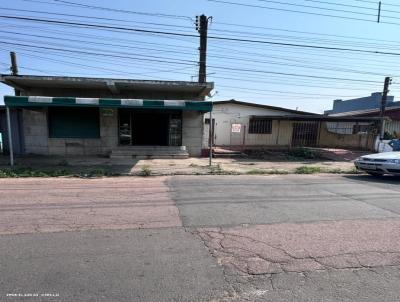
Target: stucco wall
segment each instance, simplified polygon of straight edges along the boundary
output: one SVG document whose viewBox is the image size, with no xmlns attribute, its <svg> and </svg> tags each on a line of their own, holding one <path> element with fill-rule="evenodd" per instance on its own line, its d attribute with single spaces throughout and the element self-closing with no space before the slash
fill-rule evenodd
<svg viewBox="0 0 400 302">
<path fill-rule="evenodd" d="M 182 145 L 186 147 L 188 152 L 190 156 L 200 156 L 201 154 L 203 134 L 203 113 L 195 111 L 183 111 L 182 118 Z"/>
<path fill-rule="evenodd" d="M 218 146 L 234 146 L 243 145 L 243 135 L 245 135 L 244 141 L 246 146 L 289 146 L 292 134 L 292 127 L 290 121 L 273 121 L 271 134 L 249 134 L 248 131 L 250 115 L 263 116 L 284 115 L 289 113 L 282 111 L 235 104 L 215 104 L 213 111 L 213 119 L 215 119 L 214 140 L 214 144 Z M 242 124 L 242 132 L 237 134 L 231 132 L 231 124 Z M 205 124 L 204 131 L 203 147 L 208 146 L 209 128 Z M 209 114 L 207 113 L 204 118 L 209 118 Z"/>
<path fill-rule="evenodd" d="M 376 134 L 367 134 L 363 133 L 357 134 L 339 134 L 328 131 L 326 123 L 322 123 L 320 130 L 320 134 L 319 147 L 341 148 L 356 149 L 369 150 L 373 150 Z"/>
<path fill-rule="evenodd" d="M 107 155 L 113 147 L 117 146 L 118 141 L 117 122 L 117 110 L 108 110 L 105 116 L 100 108 L 100 139 L 62 138 L 48 138 L 47 113 L 47 109 L 34 110 L 36 111 L 23 109 L 23 124 L 25 139 L 25 153 L 30 154 L 47 154 L 67 156 L 68 155 Z"/>
</svg>

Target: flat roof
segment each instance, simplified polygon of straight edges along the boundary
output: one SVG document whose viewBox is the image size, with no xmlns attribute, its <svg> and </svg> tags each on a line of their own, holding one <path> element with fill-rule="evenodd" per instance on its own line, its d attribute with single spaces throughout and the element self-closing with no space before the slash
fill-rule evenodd
<svg viewBox="0 0 400 302">
<path fill-rule="evenodd" d="M 114 91 L 139 90 L 144 91 L 149 90 L 153 90 L 169 92 L 185 92 L 197 94 L 199 96 L 205 96 L 209 94 L 214 87 L 214 82 L 203 83 L 184 81 L 170 81 L 127 79 L 109 78 L 70 77 L 60 76 L 48 76 L 26 75 L 0 75 L 0 82 L 20 90 L 28 90 L 34 88 L 51 88 L 74 89 L 99 90 L 116 90 Z"/>
</svg>

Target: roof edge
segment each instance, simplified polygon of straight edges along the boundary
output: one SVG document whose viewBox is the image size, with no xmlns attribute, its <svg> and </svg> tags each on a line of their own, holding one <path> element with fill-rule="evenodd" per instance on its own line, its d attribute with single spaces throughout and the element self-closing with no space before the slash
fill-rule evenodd
<svg viewBox="0 0 400 302">
<path fill-rule="evenodd" d="M 316 113 L 296 110 L 282 107 L 274 106 L 248 102 L 238 101 L 234 99 L 230 99 L 232 100 L 215 101 L 212 103 L 217 104 L 230 104 L 228 103 L 234 104 L 252 107 L 262 108 L 267 109 L 283 111 L 291 113 L 294 113 L 308 115 L 319 115 Z"/>
</svg>

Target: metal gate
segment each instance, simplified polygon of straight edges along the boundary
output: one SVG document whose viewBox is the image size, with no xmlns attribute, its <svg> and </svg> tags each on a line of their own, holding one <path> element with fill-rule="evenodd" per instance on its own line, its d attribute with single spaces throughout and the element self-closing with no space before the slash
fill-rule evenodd
<svg viewBox="0 0 400 302">
<path fill-rule="evenodd" d="M 319 122 L 295 122 L 297 123 L 293 123 L 292 142 L 291 143 L 292 147 L 298 147 L 302 146 L 311 147 L 316 147 L 318 142 L 319 130 Z"/>
</svg>

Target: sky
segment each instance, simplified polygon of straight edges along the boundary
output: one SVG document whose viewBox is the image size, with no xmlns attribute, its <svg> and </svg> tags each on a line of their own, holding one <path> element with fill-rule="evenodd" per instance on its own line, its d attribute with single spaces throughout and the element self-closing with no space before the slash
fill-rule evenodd
<svg viewBox="0 0 400 302">
<path fill-rule="evenodd" d="M 382 91 L 385 76 L 393 77 L 390 94 L 396 97 L 400 90 L 400 2 L 382 0 L 381 23 L 377 23 L 378 1 L 370 0 L 151 0 L 145 1 L 139 0 L 0 0 L 0 73 L 10 74 L 10 51 L 16 51 L 20 74 L 100 77 L 196 81 L 198 72 L 198 52 L 199 38 L 194 23 L 196 15 L 204 14 L 210 17 L 207 59 L 207 80 L 214 82 L 215 88 L 211 98 L 215 101 L 233 99 L 320 113 L 331 108 L 334 99 L 348 99 L 367 96 L 374 92 Z M 0 85 L 1 96 L 14 93 L 8 86 Z M 86 26 L 52 23 L 48 21 L 86 24 Z M 158 31 L 169 34 L 139 32 L 134 30 Z M 21 17 L 36 20 L 20 20 Z"/>
</svg>

